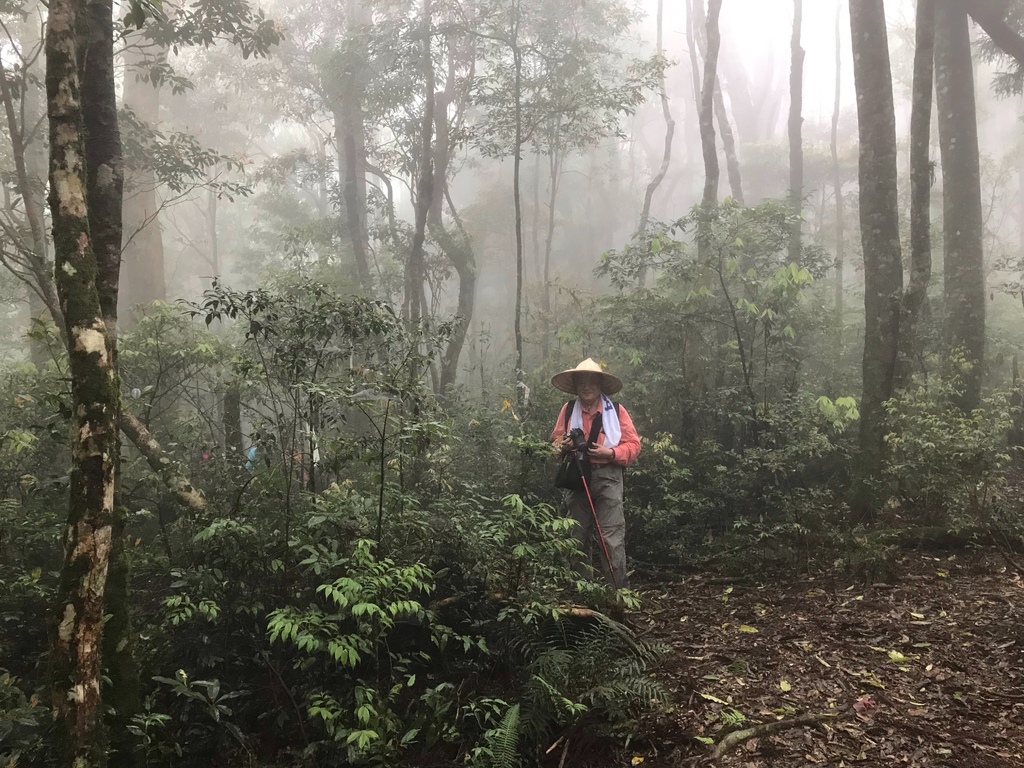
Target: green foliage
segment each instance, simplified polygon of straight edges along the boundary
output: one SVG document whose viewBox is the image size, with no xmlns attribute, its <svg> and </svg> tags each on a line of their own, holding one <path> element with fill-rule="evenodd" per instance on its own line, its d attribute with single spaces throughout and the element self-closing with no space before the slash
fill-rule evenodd
<svg viewBox="0 0 1024 768">
<path fill-rule="evenodd" d="M 979 409 L 966 415 L 957 405 L 959 383 L 956 378 L 933 377 L 926 385 L 899 394 L 886 404 L 890 431 L 885 440 L 891 452 L 885 475 L 896 486 L 896 497 L 910 520 L 919 525 L 987 523 L 993 510 L 1001 504 L 1001 493 L 1011 461 L 1011 453 L 1006 444 L 1006 435 L 1012 423 L 1007 397 L 1000 394 L 990 396 Z"/>
</svg>

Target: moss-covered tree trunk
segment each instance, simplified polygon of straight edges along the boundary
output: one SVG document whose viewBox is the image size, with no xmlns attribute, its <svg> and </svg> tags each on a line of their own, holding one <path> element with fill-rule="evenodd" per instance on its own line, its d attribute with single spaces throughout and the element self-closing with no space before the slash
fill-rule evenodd
<svg viewBox="0 0 1024 768">
<path fill-rule="evenodd" d="M 877 477 L 884 456 L 885 416 L 884 403 L 893 393 L 900 324 L 900 311 L 903 283 L 897 195 L 897 147 L 892 83 L 883 0 L 850 0 L 850 15 L 858 115 L 859 148 L 860 227 L 865 266 L 865 340 L 863 356 L 863 394 L 860 425 L 861 475 L 863 479 Z M 862 517 L 869 514 L 873 500 L 867 490 L 871 486 L 863 482 L 853 501 Z"/>
<path fill-rule="evenodd" d="M 64 552 L 51 654 L 56 741 L 64 763 L 81 768 L 106 765 L 106 752 L 101 703 L 101 648 L 104 602 L 111 549 L 117 450 L 118 385 L 113 334 L 108 328 L 101 298 L 110 288 L 103 226 L 98 245 L 92 238 L 87 191 L 85 124 L 79 66 L 80 40 L 88 12 L 85 0 L 51 0 L 45 45 L 47 104 L 50 143 L 49 202 L 52 219 L 56 285 L 68 338 L 73 417 L 71 441 L 72 459 L 69 512 L 64 537 Z M 108 189 L 116 167 L 96 162 L 96 182 Z M 112 87 L 107 94 L 96 98 L 113 98 Z"/>
<path fill-rule="evenodd" d="M 81 24 L 79 53 L 82 78 L 82 114 L 85 137 L 88 218 L 93 250 L 96 261 L 96 290 L 106 335 L 107 354 L 113 373 L 117 376 L 117 344 L 118 310 L 123 233 L 123 198 L 124 176 L 121 140 L 118 121 L 113 50 L 113 5 L 111 0 L 91 0 Z M 104 603 L 107 616 L 103 629 L 102 657 L 104 670 L 108 683 L 101 692 L 109 728 L 110 765 L 115 768 L 135 768 L 141 764 L 142 756 L 128 727 L 142 705 L 141 685 L 135 657 L 130 605 L 130 577 L 123 544 L 124 512 L 118 508 L 113 519 L 107 588 Z M 113 458 L 115 479 L 119 473 L 120 438 L 115 428 Z"/>
<path fill-rule="evenodd" d="M 936 0 L 935 39 L 935 72 L 939 138 L 943 182 L 945 335 L 948 348 L 963 350 L 966 364 L 960 371 L 962 386 L 960 405 L 967 412 L 980 405 L 982 373 L 985 345 L 985 279 L 983 245 L 984 230 L 981 197 L 981 177 L 973 69 L 968 15 L 961 4 L 953 0 Z"/>
</svg>

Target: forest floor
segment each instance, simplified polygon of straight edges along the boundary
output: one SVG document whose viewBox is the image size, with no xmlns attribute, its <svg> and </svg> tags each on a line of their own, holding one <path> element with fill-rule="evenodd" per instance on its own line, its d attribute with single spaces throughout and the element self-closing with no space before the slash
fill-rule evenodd
<svg viewBox="0 0 1024 768">
<path fill-rule="evenodd" d="M 898 561 L 884 580 L 864 581 L 845 576 L 821 576 L 783 581 L 697 577 L 639 583 L 646 596 L 645 610 L 631 618 L 638 634 L 669 649 L 655 673 L 671 694 L 666 711 L 645 718 L 640 724 L 642 735 L 615 764 L 655 766 L 889 766 L 1008 768 L 1024 764 L 1024 580 L 997 555 L 913 555 Z M 815 723 L 742 742 L 716 761 L 709 760 L 713 747 L 727 732 L 807 715 L 837 713 Z"/>
</svg>

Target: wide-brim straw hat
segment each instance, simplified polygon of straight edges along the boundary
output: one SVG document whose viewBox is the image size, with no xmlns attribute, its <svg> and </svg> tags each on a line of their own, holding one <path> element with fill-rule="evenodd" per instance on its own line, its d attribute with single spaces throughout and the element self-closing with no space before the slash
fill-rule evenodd
<svg viewBox="0 0 1024 768">
<path fill-rule="evenodd" d="M 551 382 L 558 389 L 571 394 L 577 394 L 573 378 L 574 374 L 581 373 L 598 374 L 601 379 L 601 390 L 606 395 L 614 394 L 620 391 L 623 385 L 621 380 L 615 376 L 603 370 L 599 364 L 590 357 L 580 363 L 574 368 L 563 371 L 552 377 Z"/>
</svg>

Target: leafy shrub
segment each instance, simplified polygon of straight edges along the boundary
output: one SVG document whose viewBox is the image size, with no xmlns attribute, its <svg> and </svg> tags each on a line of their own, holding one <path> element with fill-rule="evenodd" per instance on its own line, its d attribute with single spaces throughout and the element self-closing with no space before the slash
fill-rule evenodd
<svg viewBox="0 0 1024 768">
<path fill-rule="evenodd" d="M 966 415 L 957 404 L 958 384 L 956 378 L 935 377 L 923 386 L 901 393 L 886 404 L 891 432 L 885 437 L 891 458 L 886 467 L 886 476 L 894 485 L 900 506 L 917 525 L 960 525 L 988 521 L 992 511 L 999 503 L 1011 457 L 1005 438 L 1013 422 L 1007 400 L 1003 394 L 990 395 L 979 409 Z"/>
</svg>

